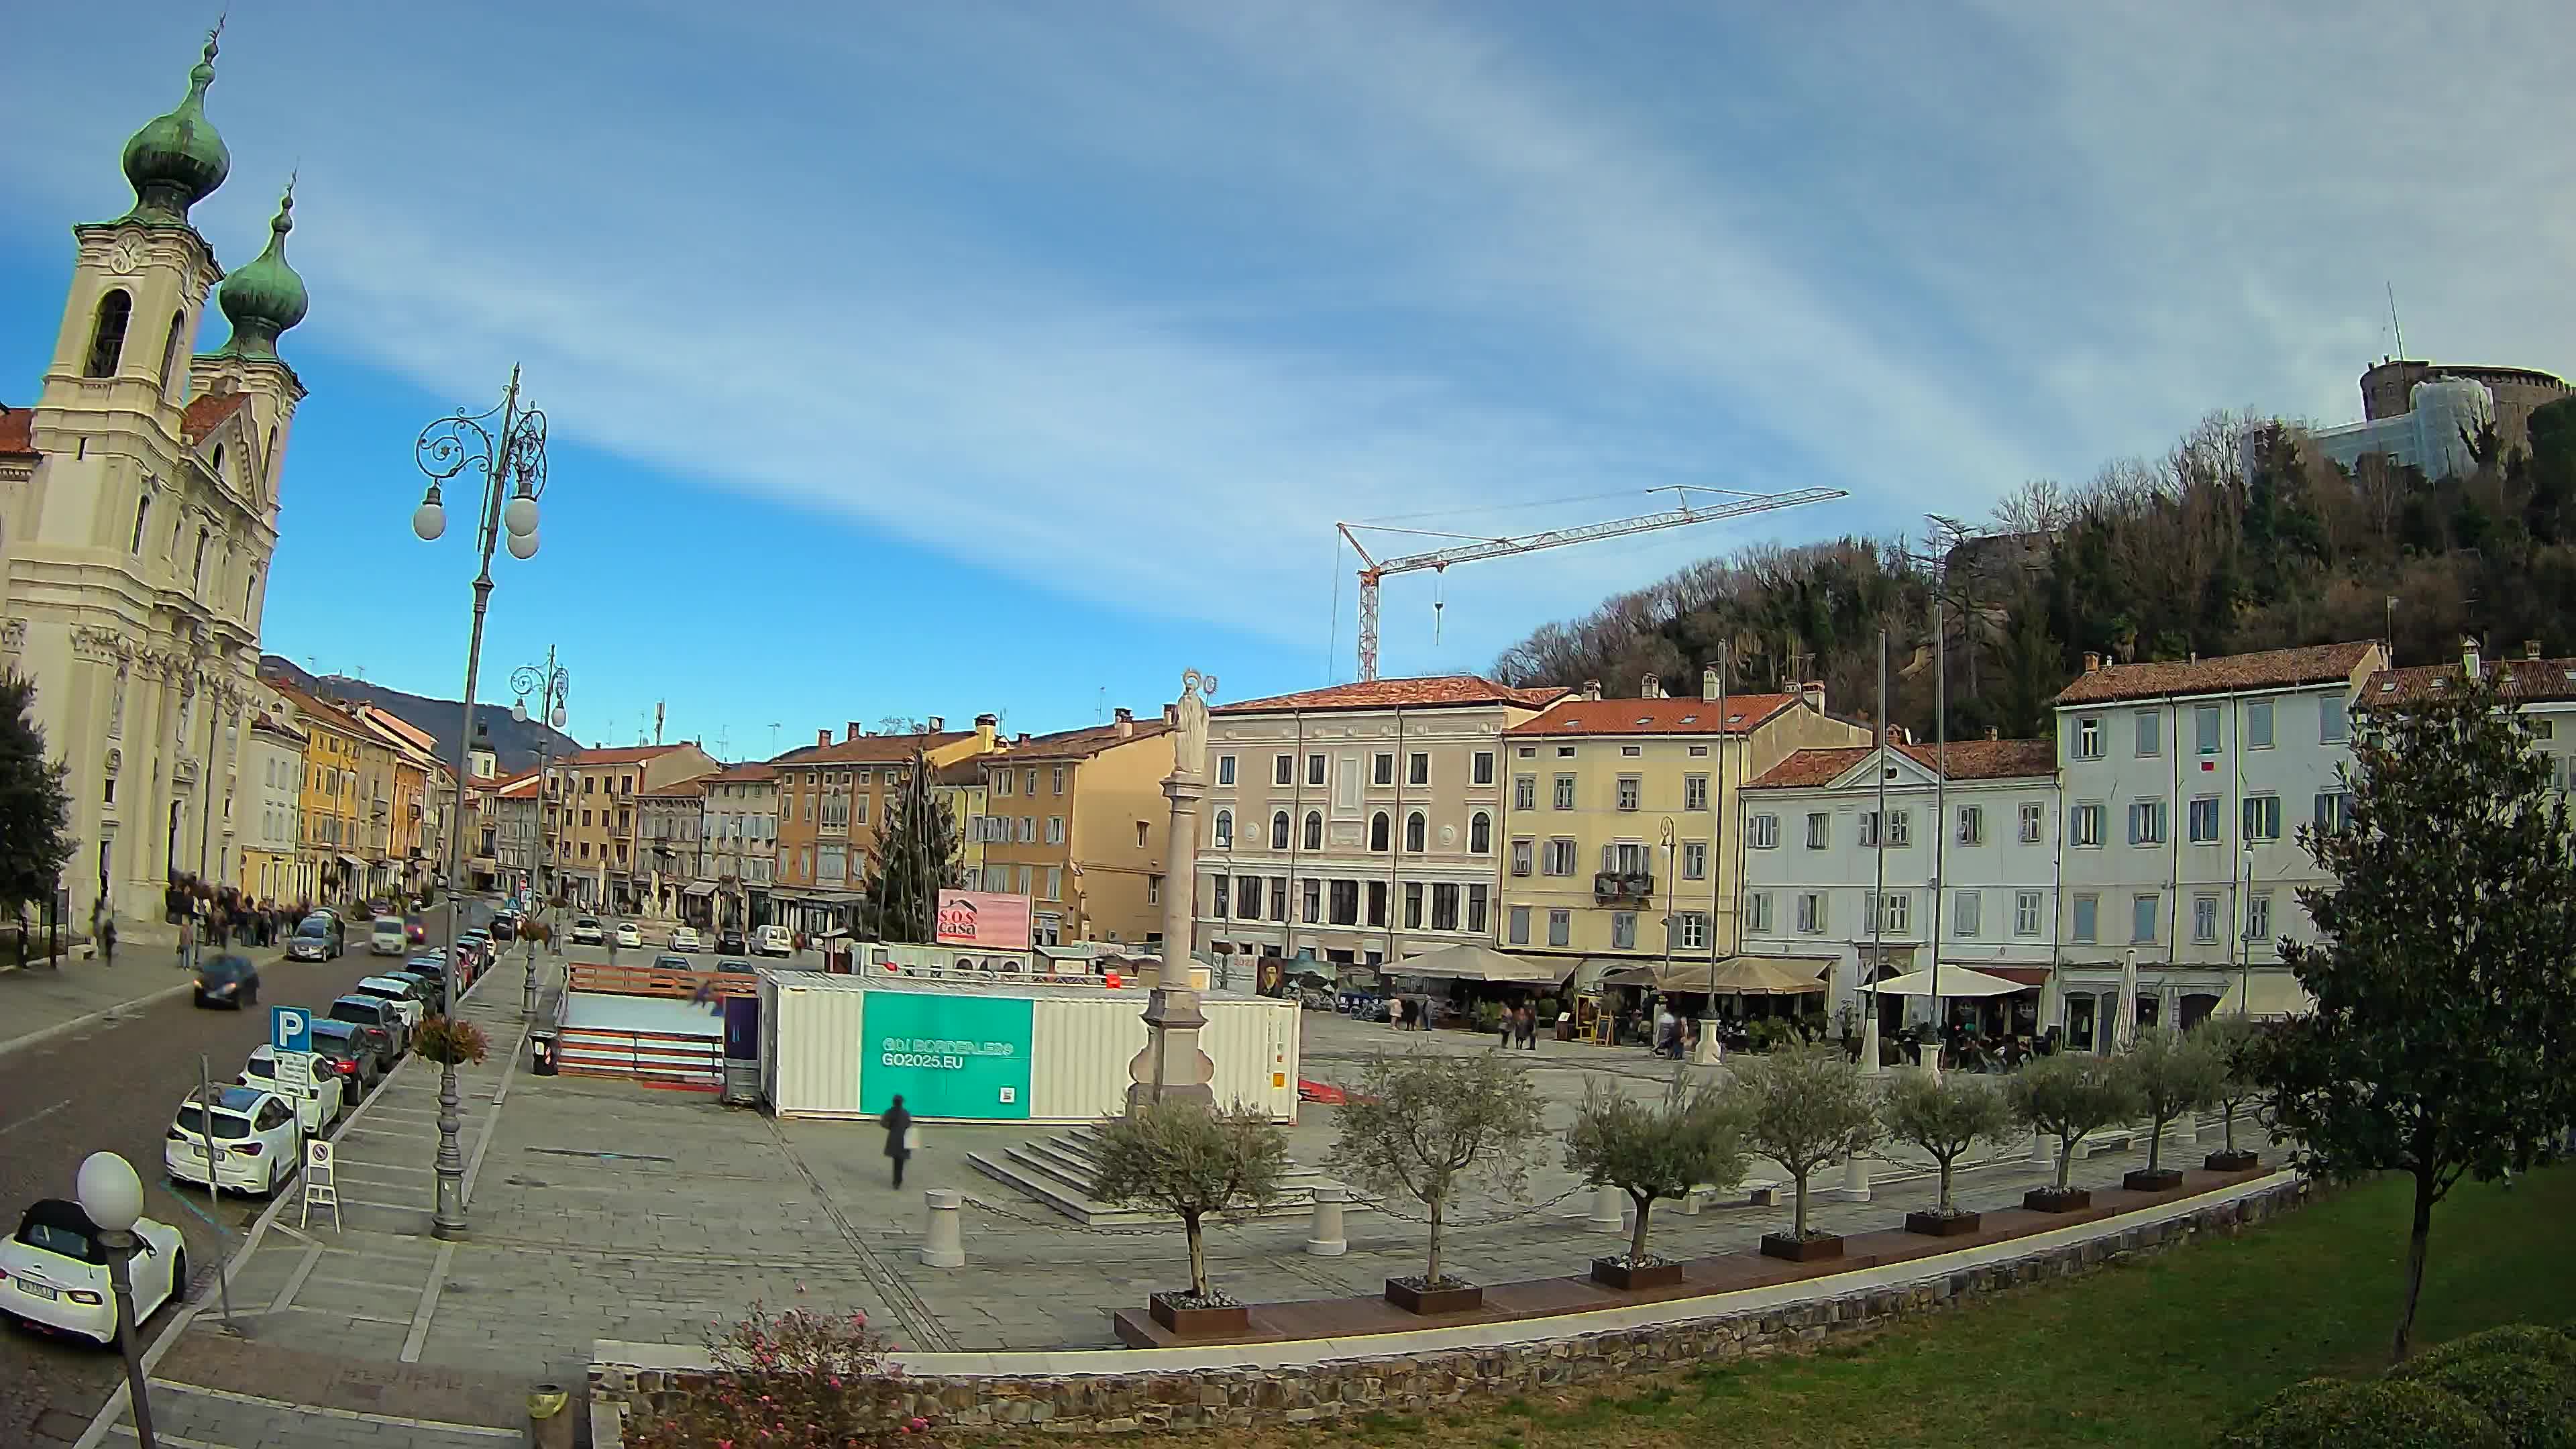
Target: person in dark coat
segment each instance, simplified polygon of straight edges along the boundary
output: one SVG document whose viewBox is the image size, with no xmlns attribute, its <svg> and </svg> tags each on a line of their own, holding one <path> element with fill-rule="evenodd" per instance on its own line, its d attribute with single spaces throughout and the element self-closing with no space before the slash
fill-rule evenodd
<svg viewBox="0 0 2576 1449">
<path fill-rule="evenodd" d="M 897 1189 L 902 1188 L 905 1166 L 911 1154 L 911 1115 L 905 1107 L 902 1096 L 898 1094 L 880 1120 L 888 1135 L 884 1151 L 892 1166 L 892 1186 Z"/>
</svg>

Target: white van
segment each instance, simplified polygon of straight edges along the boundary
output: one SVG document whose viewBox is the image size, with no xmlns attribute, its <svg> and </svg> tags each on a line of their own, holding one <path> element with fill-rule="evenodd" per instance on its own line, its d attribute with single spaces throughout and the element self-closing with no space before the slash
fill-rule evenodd
<svg viewBox="0 0 2576 1449">
<path fill-rule="evenodd" d="M 784 925 L 771 924 L 758 927 L 753 947 L 757 953 L 764 956 L 789 957 L 793 955 L 793 935 Z"/>
<path fill-rule="evenodd" d="M 370 954 L 392 956 L 405 954 L 409 946 L 407 926 L 403 918 L 395 916 L 380 916 L 373 920 L 370 938 Z"/>
</svg>

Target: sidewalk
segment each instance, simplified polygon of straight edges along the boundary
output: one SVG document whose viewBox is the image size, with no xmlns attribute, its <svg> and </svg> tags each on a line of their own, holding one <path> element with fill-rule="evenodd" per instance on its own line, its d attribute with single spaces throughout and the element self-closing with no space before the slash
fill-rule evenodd
<svg viewBox="0 0 2576 1449">
<path fill-rule="evenodd" d="M 0 1040 L 0 1056 L 93 1025 L 105 1025 L 118 1017 L 187 992 L 194 975 L 175 969 L 176 952 L 166 944 L 157 946 L 121 946 L 113 964 L 71 953 L 57 967 L 33 963 L 23 971 L 15 967 L 13 954 L 5 969 L 0 969 L 0 1020 L 6 1020 L 8 1035 Z M 246 955 L 264 971 L 283 961 L 283 944 L 266 948 L 221 948 Z"/>
</svg>

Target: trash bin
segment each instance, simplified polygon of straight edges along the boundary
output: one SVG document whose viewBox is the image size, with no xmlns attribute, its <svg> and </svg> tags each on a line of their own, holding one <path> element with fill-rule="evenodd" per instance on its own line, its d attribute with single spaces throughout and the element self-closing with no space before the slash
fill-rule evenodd
<svg viewBox="0 0 2576 1449">
<path fill-rule="evenodd" d="M 556 1036 L 550 1031 L 534 1033 L 531 1038 L 533 1057 L 532 1070 L 535 1075 L 548 1076 L 558 1075 Z"/>
</svg>

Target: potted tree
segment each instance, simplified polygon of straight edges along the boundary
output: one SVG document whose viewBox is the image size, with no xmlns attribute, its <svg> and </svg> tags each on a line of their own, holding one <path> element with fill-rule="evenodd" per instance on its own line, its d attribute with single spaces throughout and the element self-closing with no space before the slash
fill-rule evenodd
<svg viewBox="0 0 2576 1449">
<path fill-rule="evenodd" d="M 1123 1206 L 1157 1208 L 1181 1219 L 1187 1238 L 1192 1283 L 1188 1293 L 1152 1293 L 1148 1312 L 1165 1329 L 1184 1337 L 1239 1333 L 1248 1329 L 1248 1309 L 1210 1286 L 1206 1261 L 1204 1219 L 1257 1211 L 1275 1202 L 1289 1162 L 1285 1130 L 1259 1111 L 1240 1107 L 1220 1112 L 1181 1102 L 1151 1102 L 1102 1123 L 1095 1132 L 1098 1197 Z"/>
<path fill-rule="evenodd" d="M 1677 1068 L 1660 1104 L 1640 1103 L 1598 1079 L 1591 1080 L 1566 1138 L 1565 1164 L 1590 1186 L 1617 1186 L 1631 1198 L 1636 1215 L 1627 1254 L 1593 1259 L 1591 1278 L 1605 1286 L 1626 1290 L 1678 1285 L 1682 1277 L 1682 1263 L 1649 1256 L 1646 1248 L 1651 1204 L 1659 1198 L 1681 1198 L 1698 1186 L 1730 1187 L 1743 1178 L 1745 1162 L 1741 1128 L 1721 1091 L 1711 1084 L 1692 1085 L 1685 1070 Z"/>
<path fill-rule="evenodd" d="M 1441 1239 L 1446 1209 L 1459 1190 L 1479 1186 L 1516 1197 L 1526 1178 L 1526 1155 L 1521 1149 L 1541 1131 L 1541 1102 L 1526 1070 L 1507 1054 L 1487 1053 L 1453 1056 L 1419 1051 L 1375 1055 L 1364 1062 L 1339 1114 L 1339 1134 L 1330 1159 L 1336 1170 L 1367 1192 L 1406 1195 L 1426 1205 L 1431 1236 L 1426 1270 L 1421 1276 L 1386 1279 L 1385 1297 L 1415 1314 L 1459 1312 L 1481 1307 L 1481 1288 L 1442 1272 Z"/>
<path fill-rule="evenodd" d="M 2146 1167 L 2124 1174 L 2123 1185 L 2127 1190 L 2157 1192 L 2181 1186 L 2183 1171 L 2161 1166 L 2161 1135 L 2170 1123 L 2215 1101 L 2227 1068 L 2203 1037 L 2159 1026 L 2143 1031 L 2129 1053 L 2119 1060 L 2139 1105 L 2152 1124 Z"/>
<path fill-rule="evenodd" d="M 1808 1229 L 1809 1178 L 1822 1166 L 1866 1153 L 1883 1138 L 1866 1077 L 1837 1050 L 1786 1046 L 1765 1056 L 1737 1056 L 1728 1092 L 1733 1108 L 1744 1125 L 1744 1142 L 1753 1152 L 1777 1162 L 1793 1179 L 1795 1202 L 1792 1231 L 1762 1235 L 1759 1248 L 1764 1255 L 1800 1262 L 1841 1257 L 1841 1236 Z"/>
<path fill-rule="evenodd" d="M 1904 1222 L 1908 1232 L 1936 1236 L 1964 1235 L 1979 1229 L 1982 1215 L 1957 1209 L 1953 1199 L 1954 1166 L 1976 1143 L 2000 1141 L 2011 1129 L 2012 1117 L 2001 1092 L 1986 1080 L 1970 1073 L 1953 1071 L 1936 1078 L 1925 1074 L 1902 1074 L 1888 1080 L 1879 1103 L 1880 1120 L 1891 1138 L 1924 1150 L 1939 1165 L 1938 1196 L 1934 1211 L 1909 1211 Z"/>
<path fill-rule="evenodd" d="M 2054 1184 L 2025 1193 L 2024 1208 L 2042 1212 L 2073 1212 L 2090 1206 L 2090 1191 L 2073 1188 L 2069 1183 L 2075 1148 L 2086 1134 L 2132 1115 L 2137 1108 L 2127 1072 L 2111 1061 L 2085 1054 L 2061 1054 L 2032 1061 L 2009 1078 L 2005 1091 L 2014 1122 L 2060 1138 Z"/>
<path fill-rule="evenodd" d="M 2262 1031 L 2248 1016 L 2213 1017 L 2197 1029 L 2222 1065 L 2215 1102 L 2222 1116 L 2223 1149 L 2204 1158 L 2204 1170 L 2228 1173 L 2247 1171 L 2261 1165 L 2260 1155 L 2252 1151 L 2239 1150 L 2234 1139 L 2234 1117 L 2261 1089 L 2250 1069 L 2252 1052 Z"/>
</svg>

